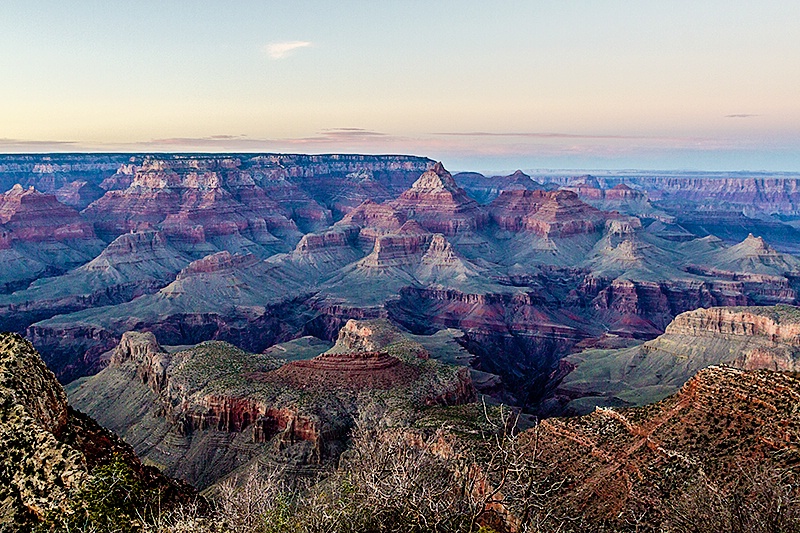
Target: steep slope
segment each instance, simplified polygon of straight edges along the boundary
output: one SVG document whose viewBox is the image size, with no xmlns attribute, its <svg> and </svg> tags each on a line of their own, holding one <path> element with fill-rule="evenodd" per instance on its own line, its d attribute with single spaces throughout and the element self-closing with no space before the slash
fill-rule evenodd
<svg viewBox="0 0 800 533">
<path fill-rule="evenodd" d="M 762 237 L 754 237 L 752 233 L 743 241 L 733 246 L 718 250 L 701 258 L 703 263 L 719 271 L 727 272 L 753 274 L 761 274 L 771 276 L 783 276 L 788 273 L 795 274 L 800 272 L 800 260 L 793 256 L 777 252 Z"/>
<path fill-rule="evenodd" d="M 68 513 L 80 513 L 87 503 L 81 501 L 82 491 L 94 482 L 98 468 L 117 462 L 141 485 L 140 490 L 158 495 L 166 508 L 177 501 L 187 501 L 193 494 L 189 488 L 169 480 L 154 468 L 143 466 L 130 447 L 113 434 L 97 425 L 93 420 L 68 407 L 64 391 L 30 344 L 17 335 L 2 333 L 0 337 L 0 458 L 4 467 L 0 471 L 0 527 L 7 531 L 27 531 L 44 519 L 53 524 L 72 520 Z M 131 493 L 130 498 L 139 498 L 139 494 Z"/>
<path fill-rule="evenodd" d="M 774 472 L 796 466 L 800 457 L 800 440 L 797 404 L 800 394 L 800 381 L 788 374 L 768 371 L 746 371 L 722 367 L 711 367 L 700 372 L 674 395 L 658 403 L 644 407 L 621 409 L 602 408 L 579 418 L 544 420 L 536 429 L 528 430 L 522 437 L 527 441 L 528 459 L 534 466 L 533 486 L 548 488 L 545 509 L 570 531 L 630 531 L 632 526 L 645 531 L 671 531 L 678 520 L 691 524 L 704 512 L 713 514 L 708 518 L 724 521 L 725 517 L 713 513 L 722 513 L 738 480 L 746 482 L 736 497 L 749 501 L 756 498 L 762 482 L 775 482 Z M 513 499 L 524 494 L 524 487 L 504 490 L 510 508 L 515 508 Z M 711 490 L 718 500 L 703 500 L 703 489 Z M 745 506 L 732 500 L 730 504 L 743 514 Z M 758 503 L 769 505 L 775 496 L 769 495 Z M 525 500 L 519 499 L 516 506 L 521 510 Z M 718 501 L 716 508 L 708 507 L 711 501 Z M 776 517 L 787 512 L 777 509 Z M 687 501 L 694 506 L 681 508 Z"/>
<path fill-rule="evenodd" d="M 191 263 L 177 274 L 176 279 L 158 291 L 118 305 L 94 308 L 57 316 L 31 325 L 25 334 L 42 353 L 45 360 L 64 382 L 98 369 L 103 363 L 99 356 L 115 345 L 126 330 L 142 328 L 155 332 L 169 344 L 193 344 L 209 339 L 227 340 L 243 347 L 258 351 L 301 330 L 308 318 L 302 306 L 296 300 L 306 293 L 307 287 L 292 269 L 265 262 L 252 255 L 233 255 L 226 251 L 216 253 Z"/>
<path fill-rule="evenodd" d="M 72 312 L 87 308 L 124 303 L 144 294 L 155 292 L 174 279 L 177 273 L 189 263 L 188 259 L 169 246 L 162 234 L 152 231 L 123 234 L 105 248 L 100 255 L 86 264 L 61 276 L 39 280 L 26 289 L 7 296 L 0 296 L 0 329 L 21 331 L 32 323 L 59 314 Z"/>
</svg>

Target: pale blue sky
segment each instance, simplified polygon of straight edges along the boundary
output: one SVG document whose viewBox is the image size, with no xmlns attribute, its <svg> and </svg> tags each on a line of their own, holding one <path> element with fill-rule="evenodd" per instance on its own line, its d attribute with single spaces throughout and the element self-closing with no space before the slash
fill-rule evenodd
<svg viewBox="0 0 800 533">
<path fill-rule="evenodd" d="M 5 0 L 0 8 L 0 151 L 87 150 L 169 150 L 412 153 L 443 159 L 448 167 L 483 169 L 544 168 L 635 168 L 758 169 L 800 171 L 800 2 L 684 1 L 341 1 L 334 2 L 94 1 L 57 2 Z"/>
</svg>

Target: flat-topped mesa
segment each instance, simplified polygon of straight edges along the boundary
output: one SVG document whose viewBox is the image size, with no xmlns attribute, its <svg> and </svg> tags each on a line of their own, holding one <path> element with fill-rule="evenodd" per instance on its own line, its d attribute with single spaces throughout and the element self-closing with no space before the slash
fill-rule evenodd
<svg viewBox="0 0 800 533">
<path fill-rule="evenodd" d="M 57 241 L 84 239 L 94 239 L 95 235 L 91 225 L 83 219 L 76 210 L 59 202 L 54 195 L 40 193 L 31 187 L 27 189 L 18 184 L 4 194 L 0 194 L 0 221 L 11 234 L 11 239 L 24 242 Z"/>
<path fill-rule="evenodd" d="M 490 217 L 501 229 L 515 232 L 526 231 L 542 236 L 567 236 L 594 232 L 603 227 L 609 215 L 581 201 L 573 191 L 510 190 L 502 192 L 489 206 Z"/>
<path fill-rule="evenodd" d="M 369 352 L 326 353 L 309 360 L 291 362 L 266 375 L 265 379 L 277 380 L 298 388 L 349 390 L 354 391 L 370 389 L 387 389 L 410 384 L 419 376 L 420 370 L 413 366 L 403 363 L 398 359 L 380 351 Z"/>
<path fill-rule="evenodd" d="M 716 335 L 755 336 L 767 337 L 772 340 L 800 347 L 800 308 L 787 305 L 778 305 L 773 307 L 720 307 L 704 309 L 698 309 L 680 314 L 674 320 L 666 329 L 666 334 L 680 334 L 702 336 Z"/>
<path fill-rule="evenodd" d="M 465 191 L 458 186 L 452 176 L 441 164 L 437 163 L 414 183 L 411 188 L 402 193 L 398 199 L 388 203 L 408 218 L 418 221 L 426 230 L 451 236 L 461 233 L 474 231 L 484 226 L 488 218 L 476 201 L 468 197 Z"/>
<path fill-rule="evenodd" d="M 207 256 L 192 262 L 178 274 L 176 281 L 197 274 L 220 272 L 226 270 L 241 268 L 255 264 L 259 262 L 259 258 L 251 254 L 232 254 L 227 251 L 222 251 Z"/>
</svg>

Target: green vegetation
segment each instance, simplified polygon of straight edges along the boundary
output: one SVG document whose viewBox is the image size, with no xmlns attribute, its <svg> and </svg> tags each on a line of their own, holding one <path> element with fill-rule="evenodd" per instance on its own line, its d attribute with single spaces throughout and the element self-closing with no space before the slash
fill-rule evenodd
<svg viewBox="0 0 800 533">
<path fill-rule="evenodd" d="M 69 496 L 66 509 L 62 512 L 52 512 L 37 528 L 38 532 L 58 532 L 87 531 L 124 533 L 141 531 L 157 522 L 162 511 L 161 502 L 161 493 L 155 489 L 146 489 L 131 468 L 122 458 L 115 456 L 111 462 L 95 467 L 86 483 Z"/>
</svg>

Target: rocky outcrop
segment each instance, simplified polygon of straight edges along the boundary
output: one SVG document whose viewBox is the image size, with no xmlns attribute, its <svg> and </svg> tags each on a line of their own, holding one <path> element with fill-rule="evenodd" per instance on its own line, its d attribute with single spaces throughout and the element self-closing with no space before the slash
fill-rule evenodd
<svg viewBox="0 0 800 533">
<path fill-rule="evenodd" d="M 604 227 L 608 215 L 580 201 L 575 193 L 566 191 L 542 191 L 514 190 L 504 192 L 489 205 L 489 212 L 492 220 L 503 230 L 515 232 L 525 231 L 546 237 L 564 237 L 579 234 L 592 233 Z"/>
<path fill-rule="evenodd" d="M 792 306 L 779 305 L 772 307 L 720 307 L 688 311 L 677 316 L 660 337 L 637 346 L 614 349 L 590 349 L 567 357 L 564 362 L 568 367 L 566 373 L 553 377 L 561 382 L 553 395 L 556 403 L 551 401 L 547 408 L 554 412 L 583 414 L 597 406 L 640 405 L 660 399 L 676 391 L 697 372 L 711 365 L 724 364 L 749 370 L 762 369 L 797 372 L 800 368 L 800 309 Z"/>
<path fill-rule="evenodd" d="M 745 305 L 749 301 L 742 284 L 687 281 L 680 280 L 659 282 L 641 281 L 634 281 L 626 279 L 616 279 L 597 293 L 591 302 L 595 309 L 604 312 L 612 311 L 614 316 L 609 316 L 610 321 L 618 323 L 613 332 L 621 335 L 647 338 L 659 333 L 669 324 L 673 317 L 687 310 L 716 305 Z M 632 317 L 640 317 L 652 325 L 648 327 L 642 320 L 637 324 L 630 321 Z M 591 288 L 587 288 L 587 294 L 592 294 Z"/>
<path fill-rule="evenodd" d="M 172 358 L 161 348 L 152 332 L 141 332 L 130 331 L 123 334 L 119 343 L 110 354 L 109 367 L 120 367 L 129 361 L 136 370 L 136 376 L 155 393 L 159 394 L 167 388 L 167 370 Z"/>
<path fill-rule="evenodd" d="M 144 467 L 127 444 L 86 417 L 69 408 L 64 391 L 30 344 L 19 336 L 0 333 L 0 457 L 4 466 L 0 475 L 1 518 L 4 529 L 19 531 L 29 530 L 42 520 L 59 522 L 80 508 L 80 502 L 73 501 L 87 483 L 92 483 L 94 467 L 120 460 L 143 489 L 158 491 L 166 508 L 180 501 L 188 501 L 193 491 L 166 478 L 153 467 Z"/>
<path fill-rule="evenodd" d="M 30 242 L 53 241 L 85 240 L 96 238 L 90 224 L 81 218 L 77 211 L 59 202 L 55 196 L 40 193 L 32 188 L 25 189 L 18 184 L 4 194 L 0 195 L 0 222 L 5 230 L 10 232 L 12 241 Z"/>
<path fill-rule="evenodd" d="M 533 486 L 543 481 L 549 487 L 560 487 L 549 493 L 546 511 L 560 517 L 581 516 L 583 531 L 626 530 L 625 518 L 644 501 L 648 509 L 637 526 L 658 530 L 675 517 L 674 503 L 682 498 L 697 497 L 691 490 L 699 483 L 711 483 L 715 499 L 728 494 L 736 479 L 732 472 L 780 471 L 796 461 L 799 453 L 797 399 L 800 392 L 800 381 L 788 374 L 765 371 L 750 372 L 715 366 L 701 371 L 671 396 L 659 403 L 639 408 L 599 408 L 579 418 L 545 420 L 522 435 L 541 468 L 534 477 Z M 506 500 L 513 511 L 515 498 L 507 496 Z M 506 485 L 509 496 L 518 493 Z M 562 485 L 554 484 L 554 480 L 569 480 Z"/>
<path fill-rule="evenodd" d="M 312 359 L 284 363 L 266 355 L 247 353 L 223 342 L 208 342 L 173 353 L 164 352 L 152 333 L 127 332 L 109 355 L 109 365 L 97 375 L 76 385 L 70 392 L 72 401 L 128 440 L 145 457 L 161 462 L 169 473 L 205 486 L 230 473 L 244 462 L 257 457 L 286 460 L 300 467 L 328 462 L 338 457 L 362 402 L 375 395 L 404 411 L 428 405 L 455 405 L 475 400 L 475 391 L 468 369 L 444 366 L 430 359 L 427 351 L 386 321 L 348 322 L 335 348 Z M 216 458 L 210 465 L 205 461 L 208 455 Z"/>
<path fill-rule="evenodd" d="M 665 333 L 675 335 L 704 336 L 730 335 L 741 337 L 750 337 L 754 336 L 765 337 L 773 341 L 800 347 L 800 309 L 793 306 L 780 305 L 773 307 L 722 307 L 706 309 L 699 309 L 681 314 L 667 327 Z"/>
<path fill-rule="evenodd" d="M 390 204 L 394 209 L 404 214 L 406 218 L 415 220 L 426 230 L 451 236 L 461 233 L 474 231 L 484 226 L 488 218 L 476 201 L 468 197 L 465 191 L 458 186 L 452 176 L 441 163 L 437 163 L 433 168 L 422 174 L 410 189 L 401 194 L 399 198 Z"/>
</svg>

